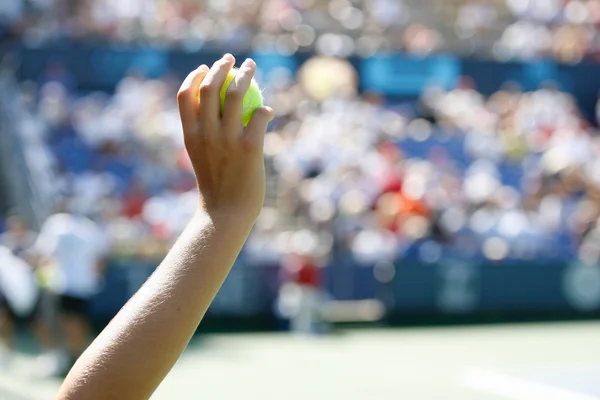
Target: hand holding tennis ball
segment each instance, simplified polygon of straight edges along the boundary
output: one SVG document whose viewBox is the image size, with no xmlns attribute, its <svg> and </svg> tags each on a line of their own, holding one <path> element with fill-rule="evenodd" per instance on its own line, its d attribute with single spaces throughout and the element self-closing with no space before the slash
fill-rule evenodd
<svg viewBox="0 0 600 400">
<path fill-rule="evenodd" d="M 248 90 L 245 94 L 243 100 L 243 104 L 242 125 L 247 126 L 255 110 L 263 106 L 263 99 L 262 94 L 255 79 L 253 78 Z M 221 112 L 223 115 L 227 96 L 227 91 L 231 84 L 234 80 L 239 70 L 236 68 L 232 68 L 229 72 L 220 93 L 221 107 Z"/>
<path fill-rule="evenodd" d="M 234 69 L 235 60 L 232 55 L 227 54 L 209 69 L 205 64 L 188 75 L 178 94 L 178 102 L 183 128 L 186 148 L 195 171 L 201 199 L 199 208 L 216 220 L 226 219 L 235 221 L 235 225 L 243 229 L 250 229 L 262 208 L 265 189 L 265 176 L 263 156 L 263 143 L 268 124 L 273 118 L 273 109 L 262 106 L 262 97 L 254 79 L 256 65 L 252 59 L 246 60 L 238 70 Z"/>
</svg>

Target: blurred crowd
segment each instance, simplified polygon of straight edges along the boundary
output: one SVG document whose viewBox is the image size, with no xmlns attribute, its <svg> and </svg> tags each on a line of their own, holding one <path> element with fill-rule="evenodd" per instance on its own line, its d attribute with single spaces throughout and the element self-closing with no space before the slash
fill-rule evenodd
<svg viewBox="0 0 600 400">
<path fill-rule="evenodd" d="M 529 59 L 549 56 L 567 63 L 576 63 L 587 57 L 597 59 L 600 48 L 600 37 L 598 28 L 600 23 L 600 1 L 594 0 L 532 0 L 528 1 L 516 0 L 506 0 L 508 8 L 516 20 L 505 29 L 500 40 L 496 45 L 495 52 L 498 57 L 502 59 L 510 58 Z"/>
<path fill-rule="evenodd" d="M 583 119 L 573 98 L 549 83 L 535 92 L 525 93 L 511 83 L 487 99 L 478 92 L 467 76 L 450 91 L 434 87 L 426 90 L 416 107 L 387 105 L 375 95 L 331 97 L 320 103 L 306 99 L 301 88 L 289 87 L 272 99 L 283 114 L 268 139 L 266 153 L 271 156 L 278 183 L 278 202 L 271 213 L 293 215 L 305 228 L 278 235 L 275 241 L 266 234 L 262 237 L 261 257 L 282 242 L 298 251 L 317 252 L 328 244 L 332 252 L 349 250 L 356 262 L 373 262 L 403 258 L 434 262 L 444 258 L 502 260 L 567 259 L 578 257 L 593 263 L 598 257 L 598 247 L 593 244 L 597 217 L 598 176 L 595 167 L 599 148 L 595 130 Z M 255 236 L 262 236 L 260 223 Z M 281 107 L 288 99 L 290 108 Z"/>
<path fill-rule="evenodd" d="M 550 56 L 563 62 L 574 63 L 586 58 L 597 59 L 600 42 L 598 25 L 600 21 L 600 0 L 457 0 L 449 2 L 444 0 L 225 0 L 132 0 L 128 1 L 106 0 L 3 0 L 0 6 L 0 35 L 20 35 L 25 43 L 37 45 L 65 38 L 117 44 L 147 44 L 180 48 L 195 51 L 208 47 L 225 48 L 235 51 L 275 51 L 285 54 L 310 50 L 324 55 L 343 56 L 356 55 L 367 56 L 377 52 L 404 51 L 420 55 L 446 51 L 487 56 L 499 59 L 530 59 Z"/>
<path fill-rule="evenodd" d="M 433 30 L 417 24 L 408 24 L 408 9 L 401 0 L 334 1 L 312 0 L 247 0 L 243 1 L 213 0 L 134 0 L 125 2 L 113 0 L 5 0 L 0 7 L 0 13 L 15 32 L 22 34 L 25 42 L 36 44 L 63 38 L 80 39 L 104 42 L 152 44 L 166 46 L 178 46 L 192 52 L 208 46 L 225 47 L 232 51 L 247 50 L 274 50 L 286 54 L 304 50 L 315 49 L 323 53 L 342 56 L 357 53 L 371 53 L 378 50 L 406 49 L 426 52 L 436 47 L 439 39 Z"/>
<path fill-rule="evenodd" d="M 267 203 L 243 254 L 251 262 L 276 263 L 286 254 L 304 254 L 320 260 L 338 256 L 338 262 L 375 262 L 400 257 L 430 262 L 449 257 L 493 260 L 582 259 L 593 263 L 600 256 L 597 227 L 600 181 L 598 164 L 600 145 L 596 130 L 582 116 L 574 99 L 549 82 L 535 92 L 522 92 L 518 86 L 510 83 L 488 98 L 480 94 L 469 77 L 463 77 L 451 91 L 429 86 L 417 102 L 391 103 L 373 93 L 356 94 L 356 73 L 344 60 L 315 58 L 306 64 L 296 78 L 283 74 L 271 81 L 265 94 L 278 113 L 266 138 L 265 152 L 268 177 Z M 46 81 L 38 88 L 31 83 L 23 84 L 19 99 L 23 119 L 29 121 L 24 134 L 43 143 L 55 171 L 54 187 L 59 196 L 67 201 L 70 212 L 96 220 L 114 256 L 160 259 L 181 231 L 197 205 L 196 183 L 184 148 L 175 99 L 179 81 L 169 77 L 154 81 L 132 74 L 121 81 L 113 94 L 93 93 L 81 96 L 69 91 L 67 79 Z"/>
</svg>

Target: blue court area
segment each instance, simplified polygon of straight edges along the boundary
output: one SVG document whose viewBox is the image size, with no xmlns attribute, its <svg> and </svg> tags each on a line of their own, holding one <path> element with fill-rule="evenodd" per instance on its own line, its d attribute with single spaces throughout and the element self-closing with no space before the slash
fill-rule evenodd
<svg viewBox="0 0 600 400">
<path fill-rule="evenodd" d="M 561 324 L 509 325 L 476 327 L 351 331 L 340 332 L 334 335 L 315 338 L 296 337 L 284 334 L 208 335 L 192 344 L 152 399 L 158 400 L 203 398 L 226 399 L 348 399 L 420 399 L 495 400 L 504 399 L 585 400 L 600 399 L 600 323 L 567 323 Z M 22 355 L 11 372 L 0 374 L 0 398 L 8 400 L 52 400 L 60 381 L 36 381 L 28 376 L 27 366 L 32 361 Z"/>
</svg>

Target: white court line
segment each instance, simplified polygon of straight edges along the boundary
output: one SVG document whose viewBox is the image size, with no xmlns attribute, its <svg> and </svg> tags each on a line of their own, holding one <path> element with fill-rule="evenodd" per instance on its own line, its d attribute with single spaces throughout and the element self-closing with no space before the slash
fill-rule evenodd
<svg viewBox="0 0 600 400">
<path fill-rule="evenodd" d="M 514 400 L 599 400 L 599 397 L 588 395 L 557 387 L 507 375 L 476 367 L 467 369 L 462 376 L 462 380 L 465 385 L 471 388 L 492 394 L 502 396 Z"/>
</svg>

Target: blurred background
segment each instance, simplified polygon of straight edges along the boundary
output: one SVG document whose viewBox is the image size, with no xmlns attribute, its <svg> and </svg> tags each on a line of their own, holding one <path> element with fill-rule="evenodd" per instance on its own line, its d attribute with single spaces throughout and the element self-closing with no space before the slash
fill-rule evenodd
<svg viewBox="0 0 600 400">
<path fill-rule="evenodd" d="M 245 247 L 185 355 L 153 398 L 168 399 L 206 395 L 217 398 L 360 399 L 600 399 L 600 133 L 600 0 L 0 0 L 0 398 L 8 400 L 52 399 L 73 360 L 156 268 L 196 207 L 195 180 L 184 148 L 174 94 L 189 71 L 230 51 L 239 61 L 251 56 L 259 65 L 258 78 L 268 104 L 277 112 L 264 144 L 268 183 L 266 205 Z"/>
</svg>

